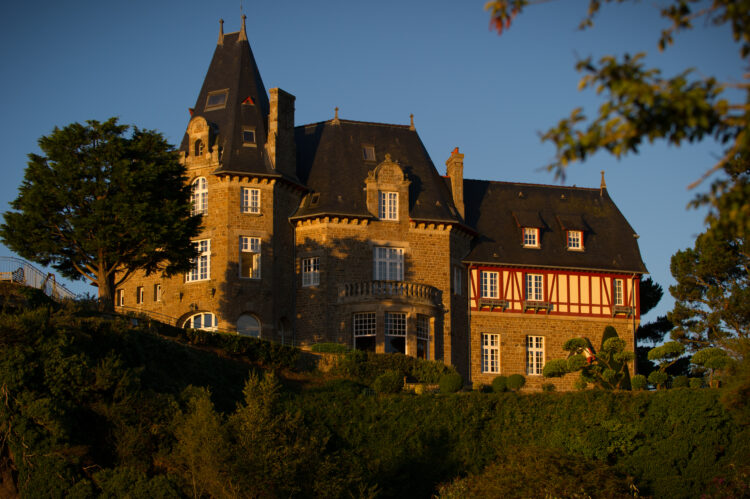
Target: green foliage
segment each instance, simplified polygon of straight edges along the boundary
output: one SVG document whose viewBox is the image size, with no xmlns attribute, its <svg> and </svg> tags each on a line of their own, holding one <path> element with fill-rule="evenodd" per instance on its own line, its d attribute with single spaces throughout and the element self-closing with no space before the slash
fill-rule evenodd
<svg viewBox="0 0 750 499">
<path fill-rule="evenodd" d="M 456 373 L 449 373 L 442 376 L 439 381 L 440 393 L 455 393 L 462 389 L 463 385 L 463 379 L 460 374 Z"/>
<path fill-rule="evenodd" d="M 568 367 L 568 359 L 551 359 L 544 364 L 543 371 L 543 375 L 545 378 L 554 377 L 560 377 L 569 372 Z"/>
<path fill-rule="evenodd" d="M 311 346 L 311 351 L 321 353 L 334 353 L 341 354 L 349 352 L 351 349 L 345 345 L 338 343 L 317 343 Z"/>
<path fill-rule="evenodd" d="M 513 374 L 508 377 L 507 381 L 507 385 L 508 389 L 515 391 L 519 390 L 524 386 L 526 381 L 524 376 L 520 374 Z"/>
<path fill-rule="evenodd" d="M 377 377 L 373 383 L 372 387 L 375 392 L 381 394 L 390 394 L 399 393 L 403 387 L 403 378 L 398 371 L 386 371 L 386 372 Z"/>
<path fill-rule="evenodd" d="M 444 374 L 456 372 L 454 368 L 437 361 L 429 361 L 400 354 L 379 354 L 356 350 L 352 350 L 340 358 L 330 373 L 347 376 L 370 386 L 376 378 L 387 371 L 396 371 L 403 377 L 411 378 L 421 383 L 436 384 Z"/>
<path fill-rule="evenodd" d="M 660 371 L 654 371 L 648 375 L 648 379 L 649 383 L 653 385 L 658 389 L 660 388 L 664 388 L 669 380 L 669 376 L 666 372 Z"/>
<path fill-rule="evenodd" d="M 685 388 L 689 387 L 690 384 L 689 379 L 687 376 L 681 375 L 682 376 L 677 376 L 672 379 L 672 388 Z"/>
<path fill-rule="evenodd" d="M 491 384 L 493 392 L 497 393 L 501 393 L 507 391 L 507 377 L 501 375 L 496 377 L 492 380 L 492 384 Z"/>
<path fill-rule="evenodd" d="M 637 374 L 639 375 L 634 375 L 631 379 L 631 385 L 632 389 L 637 391 L 644 390 L 647 386 L 647 377 L 641 374 Z"/>
<path fill-rule="evenodd" d="M 689 387 L 695 389 L 702 388 L 703 384 L 703 379 L 701 378 L 689 378 Z"/>
<path fill-rule="evenodd" d="M 626 350 L 626 342 L 618 337 L 615 328 L 607 325 L 603 333 L 603 342 L 599 354 L 595 355 L 591 363 L 584 354 L 593 355 L 593 349 L 589 341 L 584 338 L 571 338 L 564 343 L 563 350 L 570 352 L 568 359 L 552 359 L 546 363 L 542 373 L 546 377 L 559 377 L 571 372 L 580 372 L 580 377 L 575 383 L 576 389 L 585 389 L 588 384 L 592 383 L 604 389 L 629 388 L 629 378 L 627 374 L 627 363 L 633 361 L 635 357 L 634 353 Z"/>
<path fill-rule="evenodd" d="M 107 310 L 114 310 L 113 289 L 139 268 L 148 274 L 161 271 L 168 275 L 188 270 L 195 252 L 190 241 L 199 233 L 200 216 L 190 216 L 190 189 L 185 183 L 185 167 L 179 163 L 177 154 L 158 132 L 134 128 L 131 136 L 125 136 L 130 127 L 117 124 L 116 117 L 102 123 L 92 120 L 85 125 L 73 123 L 38 140 L 43 155 L 31 154 L 18 197 L 10 204 L 15 211 L 4 213 L 5 223 L 0 226 L 0 239 L 18 255 L 43 265 L 51 265 L 68 278 L 87 279 L 97 286 L 100 300 Z"/>
<path fill-rule="evenodd" d="M 542 386 L 542 391 L 545 392 L 552 392 L 556 390 L 556 388 L 554 384 L 550 383 L 543 383 Z"/>
</svg>

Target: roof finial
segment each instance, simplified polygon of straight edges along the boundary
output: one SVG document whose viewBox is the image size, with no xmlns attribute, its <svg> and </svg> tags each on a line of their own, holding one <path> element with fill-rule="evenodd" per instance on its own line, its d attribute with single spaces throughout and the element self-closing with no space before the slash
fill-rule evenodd
<svg viewBox="0 0 750 499">
<path fill-rule="evenodd" d="M 410 114 L 410 130 L 415 130 L 414 119 L 414 113 Z"/>
<path fill-rule="evenodd" d="M 600 192 L 600 196 L 603 195 L 603 190 L 607 188 L 606 187 L 605 176 L 604 177 L 605 172 L 603 169 L 601 172 L 601 179 Z"/>
<path fill-rule="evenodd" d="M 220 29 L 218 41 L 218 45 L 223 45 L 224 39 L 224 32 L 223 28 L 224 20 L 222 19 L 220 19 Z"/>
<path fill-rule="evenodd" d="M 246 15 L 242 14 L 242 27 L 239 34 L 238 41 L 247 41 L 246 28 Z"/>
<path fill-rule="evenodd" d="M 339 108 L 337 107 L 335 107 L 335 115 L 332 123 L 335 124 L 340 124 L 339 118 L 338 115 Z"/>
</svg>

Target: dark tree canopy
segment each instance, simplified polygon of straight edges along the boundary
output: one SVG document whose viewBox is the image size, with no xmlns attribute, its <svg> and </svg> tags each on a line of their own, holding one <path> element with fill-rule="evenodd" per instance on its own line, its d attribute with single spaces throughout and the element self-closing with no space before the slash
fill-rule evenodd
<svg viewBox="0 0 750 499">
<path fill-rule="evenodd" d="M 195 253 L 190 240 L 197 235 L 200 227 L 200 217 L 190 215 L 190 191 L 186 183 L 184 166 L 179 163 L 177 154 L 159 132 L 140 129 L 118 124 L 115 117 L 102 123 L 92 120 L 85 125 L 73 123 L 38 139 L 42 155 L 31 154 L 18 197 L 11 204 L 14 211 L 4 213 L 5 223 L 0 226 L 0 237 L 7 246 L 26 259 L 52 266 L 67 277 L 74 279 L 86 278 L 97 287 L 100 300 L 105 308 L 112 309 L 114 288 L 139 268 L 148 274 L 161 271 L 168 275 L 188 270 Z"/>
</svg>

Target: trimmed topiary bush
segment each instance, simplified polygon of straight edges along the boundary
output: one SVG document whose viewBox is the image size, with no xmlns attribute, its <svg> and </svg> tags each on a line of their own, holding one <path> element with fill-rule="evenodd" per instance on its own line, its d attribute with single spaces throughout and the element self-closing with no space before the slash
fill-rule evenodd
<svg viewBox="0 0 750 499">
<path fill-rule="evenodd" d="M 463 386 L 463 380 L 460 374 L 456 373 L 451 373 L 443 375 L 440 379 L 439 384 L 441 393 L 454 393 L 459 391 Z"/>
<path fill-rule="evenodd" d="M 667 373 L 659 371 L 652 371 L 648 377 L 648 382 L 656 386 L 657 389 L 665 385 L 669 379 L 669 375 Z"/>
<path fill-rule="evenodd" d="M 492 384 L 492 390 L 497 393 L 499 393 L 507 391 L 507 376 L 498 376 L 493 379 Z"/>
<path fill-rule="evenodd" d="M 373 383 L 372 387 L 375 392 L 381 394 L 385 393 L 389 394 L 398 393 L 403 389 L 403 378 L 398 371 L 390 370 L 377 377 Z"/>
<path fill-rule="evenodd" d="M 513 374 L 508 377 L 507 381 L 507 385 L 508 389 L 516 391 L 523 387 L 525 384 L 525 379 L 523 375 L 519 374 Z"/>
<path fill-rule="evenodd" d="M 689 378 L 689 387 L 695 389 L 702 388 L 703 384 L 703 379 L 701 378 Z"/>
<path fill-rule="evenodd" d="M 634 375 L 631 379 L 631 386 L 634 391 L 644 390 L 647 386 L 648 382 L 646 376 L 640 374 Z"/>
<path fill-rule="evenodd" d="M 672 388 L 687 388 L 689 385 L 689 380 L 687 376 L 681 375 L 682 376 L 677 376 L 673 378 L 672 383 Z"/>
</svg>

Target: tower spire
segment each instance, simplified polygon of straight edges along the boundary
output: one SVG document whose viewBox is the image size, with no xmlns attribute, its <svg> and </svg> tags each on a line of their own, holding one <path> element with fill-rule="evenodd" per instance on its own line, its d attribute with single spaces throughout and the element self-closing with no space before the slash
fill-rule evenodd
<svg viewBox="0 0 750 499">
<path fill-rule="evenodd" d="M 223 45 L 224 39 L 224 32 L 223 28 L 224 20 L 222 19 L 220 19 L 220 29 L 218 41 L 218 45 Z"/>
<path fill-rule="evenodd" d="M 238 41 L 247 41 L 246 28 L 246 15 L 242 14 L 242 26 L 239 34 Z"/>
<path fill-rule="evenodd" d="M 603 169 L 601 172 L 601 173 L 600 195 L 604 194 L 603 193 L 603 189 L 604 191 L 606 188 L 605 175 L 604 177 L 605 172 Z"/>
</svg>

